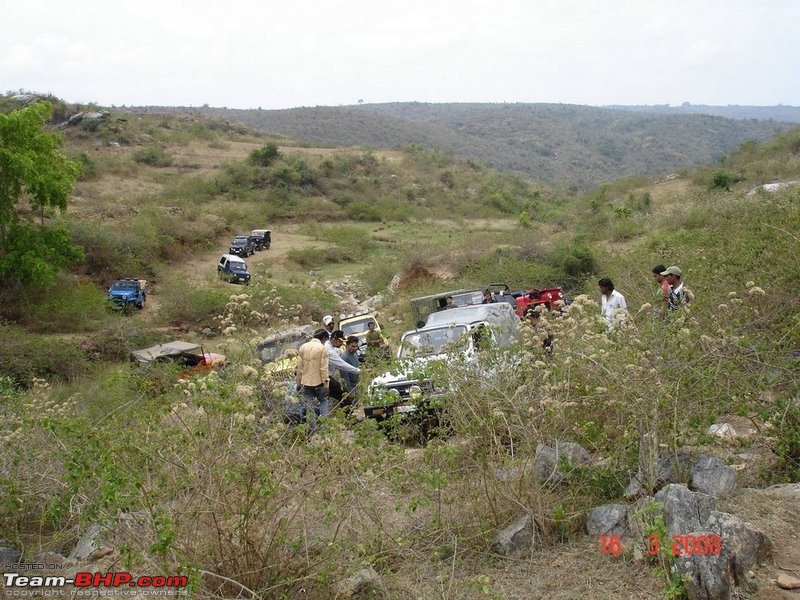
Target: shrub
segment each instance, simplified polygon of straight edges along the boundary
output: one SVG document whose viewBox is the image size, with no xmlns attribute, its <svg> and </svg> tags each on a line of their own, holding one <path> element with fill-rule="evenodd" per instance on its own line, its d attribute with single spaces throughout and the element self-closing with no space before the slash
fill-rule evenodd
<svg viewBox="0 0 800 600">
<path fill-rule="evenodd" d="M 169 323 L 178 324 L 184 323 L 211 324 L 215 316 L 222 313 L 231 293 L 231 288 L 227 286 L 225 288 L 200 286 L 186 281 L 173 281 L 162 283 L 159 289 L 159 299 L 161 303 L 161 313 L 164 320 Z M 213 264 L 208 268 L 213 270 Z"/>
<path fill-rule="evenodd" d="M 44 333 L 80 332 L 101 328 L 108 317 L 106 295 L 105 291 L 92 283 L 77 281 L 64 275 L 53 288 L 43 289 L 36 287 L 26 288 L 21 299 L 20 323 L 26 326 L 29 330 Z"/>
<path fill-rule="evenodd" d="M 22 328 L 7 324 L 0 324 L 0 374 L 9 378 L 17 385 L 26 387 L 31 385 L 34 378 L 70 380 L 87 371 L 89 366 L 86 358 L 73 341 L 60 339 L 51 335 L 46 336 L 27 332 Z"/>
<path fill-rule="evenodd" d="M 723 170 L 717 170 L 712 175 L 709 184 L 710 189 L 722 189 L 728 191 L 730 190 L 732 186 L 741 181 L 741 178 L 733 174 Z"/>
<path fill-rule="evenodd" d="M 152 145 L 136 151 L 133 156 L 136 162 L 155 167 L 167 167 L 172 165 L 173 159 L 162 146 Z"/>
<path fill-rule="evenodd" d="M 80 174 L 78 178 L 79 181 L 91 181 L 97 179 L 97 170 L 95 162 L 85 153 L 81 153 L 73 159 L 77 161 L 81 168 Z"/>
<path fill-rule="evenodd" d="M 249 162 L 255 166 L 266 167 L 270 165 L 275 161 L 281 157 L 278 147 L 275 143 L 269 143 L 261 148 L 253 150 L 248 157 Z"/>
</svg>

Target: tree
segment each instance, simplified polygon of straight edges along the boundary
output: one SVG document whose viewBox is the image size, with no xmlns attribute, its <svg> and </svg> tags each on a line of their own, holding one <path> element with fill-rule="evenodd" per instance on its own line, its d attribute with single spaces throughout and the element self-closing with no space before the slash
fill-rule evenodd
<svg viewBox="0 0 800 600">
<path fill-rule="evenodd" d="M 275 143 L 269 143 L 261 148 L 253 150 L 248 157 L 252 165 L 265 167 L 268 166 L 281 156 L 278 147 Z"/>
<path fill-rule="evenodd" d="M 45 226 L 45 218 L 56 209 L 62 212 L 66 210 L 67 202 L 80 171 L 79 164 L 68 159 L 60 150 L 62 139 L 60 135 L 44 132 L 44 126 L 52 114 L 52 105 L 48 102 L 40 102 L 0 117 L 0 277 L 24 283 L 37 282 L 46 285 L 53 285 L 58 268 L 82 259 L 83 249 L 72 244 L 69 234 L 63 228 Z M 34 224 L 37 217 L 40 224 Z M 30 210 L 25 210 L 25 202 Z"/>
</svg>

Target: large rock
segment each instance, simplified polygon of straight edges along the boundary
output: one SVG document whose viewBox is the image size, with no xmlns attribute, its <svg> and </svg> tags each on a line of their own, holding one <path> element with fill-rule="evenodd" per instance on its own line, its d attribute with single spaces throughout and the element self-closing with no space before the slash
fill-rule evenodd
<svg viewBox="0 0 800 600">
<path fill-rule="evenodd" d="M 88 131 L 93 131 L 111 114 L 107 111 L 82 111 L 71 116 L 66 123 L 67 127 L 79 125 Z"/>
<path fill-rule="evenodd" d="M 508 556 L 522 549 L 532 549 L 535 529 L 535 523 L 531 515 L 525 515 L 517 519 L 498 534 L 492 544 L 493 551 L 504 556 Z"/>
<path fill-rule="evenodd" d="M 10 548 L 0 548 L 0 568 L 7 570 L 11 570 L 10 567 L 11 564 L 18 563 L 21 557 L 22 553 L 16 549 Z"/>
<path fill-rule="evenodd" d="M 67 558 L 70 561 L 80 561 L 89 559 L 94 553 L 102 549 L 101 540 L 101 535 L 102 531 L 99 524 L 93 523 L 81 538 L 76 546 Z"/>
<path fill-rule="evenodd" d="M 370 567 L 360 570 L 351 576 L 337 583 L 333 589 L 335 598 L 340 599 L 360 597 L 374 599 L 388 598 L 388 591 L 380 575 L 373 568 Z"/>
<path fill-rule="evenodd" d="M 565 475 L 561 469 L 562 459 L 570 467 L 591 465 L 591 456 L 583 447 L 575 443 L 558 441 L 554 449 L 544 444 L 538 444 L 534 459 L 534 474 L 537 481 L 557 484 L 563 482 Z"/>
<path fill-rule="evenodd" d="M 610 504 L 596 507 L 590 511 L 586 526 L 587 532 L 591 535 L 595 536 L 606 535 L 623 535 L 627 533 L 627 525 L 628 507 L 621 504 Z"/>
<path fill-rule="evenodd" d="M 675 558 L 675 567 L 683 579 L 689 600 L 726 600 L 731 597 L 733 588 L 747 584 L 746 574 L 750 568 L 767 558 L 771 551 L 771 544 L 766 535 L 732 515 L 716 511 L 713 497 L 692 491 L 681 485 L 670 484 L 656 494 L 655 499 L 663 504 L 663 517 L 670 540 L 660 542 L 671 546 L 674 536 L 718 536 L 721 541 L 721 550 L 718 555 L 710 554 L 689 554 L 691 546 L 684 538 L 678 538 L 678 554 Z"/>
<path fill-rule="evenodd" d="M 721 497 L 729 495 L 734 491 L 736 484 L 736 470 L 732 467 L 727 465 L 718 458 L 701 455 L 694 464 L 692 475 L 691 489 L 715 497 Z"/>
<path fill-rule="evenodd" d="M 639 471 L 632 478 L 624 493 L 625 497 L 631 498 L 643 494 L 651 494 L 666 485 L 678 483 L 687 483 L 690 477 L 692 465 L 691 456 L 686 452 L 680 451 L 676 454 L 659 459 L 655 463 L 645 466 L 640 459 Z"/>
<path fill-rule="evenodd" d="M 722 551 L 720 556 L 726 563 L 736 585 L 740 585 L 746 581 L 745 576 L 748 570 L 769 557 L 772 551 L 772 545 L 768 537 L 762 532 L 751 525 L 742 521 L 733 515 L 713 510 L 706 525 L 707 529 L 720 535 L 722 542 Z"/>
<path fill-rule="evenodd" d="M 655 496 L 655 501 L 663 504 L 663 517 L 669 535 L 681 535 L 701 530 L 709 518 L 711 513 L 716 508 L 714 499 L 707 495 L 690 491 L 687 487 L 677 484 L 670 484 L 658 492 Z"/>
</svg>

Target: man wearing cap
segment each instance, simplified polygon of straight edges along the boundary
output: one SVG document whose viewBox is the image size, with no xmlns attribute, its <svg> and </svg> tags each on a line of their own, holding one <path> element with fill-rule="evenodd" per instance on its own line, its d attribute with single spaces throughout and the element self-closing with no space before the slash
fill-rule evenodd
<svg viewBox="0 0 800 600">
<path fill-rule="evenodd" d="M 325 349 L 328 355 L 328 360 L 330 380 L 330 388 L 329 395 L 339 404 L 342 399 L 342 387 L 339 381 L 333 377 L 337 372 L 351 374 L 360 375 L 360 369 L 350 364 L 343 359 L 339 350 L 344 344 L 346 337 L 342 330 L 334 330 L 330 340 L 325 343 Z"/>
<path fill-rule="evenodd" d="M 666 280 L 670 287 L 667 306 L 669 311 L 676 311 L 683 305 L 688 304 L 691 298 L 690 294 L 681 280 L 682 270 L 676 266 L 671 266 L 661 273 Z"/>
<path fill-rule="evenodd" d="M 334 328 L 334 318 L 330 315 L 325 315 L 322 320 L 323 325 L 329 335 L 332 335 Z"/>
<path fill-rule="evenodd" d="M 298 348 L 296 371 L 296 381 L 299 393 L 306 410 L 306 417 L 309 427 L 309 436 L 317 430 L 317 413 L 321 417 L 327 417 L 329 410 L 329 402 L 328 398 L 330 377 L 329 372 L 329 358 L 324 343 L 328 341 L 329 335 L 326 330 L 320 329 L 314 333 L 313 338 Z"/>
</svg>

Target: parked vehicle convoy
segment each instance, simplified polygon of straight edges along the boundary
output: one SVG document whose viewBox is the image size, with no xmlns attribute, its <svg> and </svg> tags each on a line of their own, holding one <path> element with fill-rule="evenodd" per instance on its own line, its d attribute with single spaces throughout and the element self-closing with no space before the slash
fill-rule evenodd
<svg viewBox="0 0 800 600">
<path fill-rule="evenodd" d="M 249 235 L 236 235 L 232 241 L 229 250 L 230 254 L 236 255 L 245 258 L 255 253 L 255 246 Z"/>
<path fill-rule="evenodd" d="M 254 239 L 256 250 L 260 250 L 269 249 L 271 244 L 271 230 L 265 229 L 255 229 L 251 231 L 250 237 Z"/>
<path fill-rule="evenodd" d="M 172 361 L 187 368 L 180 373 L 181 378 L 192 375 L 205 373 L 215 368 L 220 368 L 226 364 L 226 357 L 222 354 L 206 352 L 202 345 L 194 343 L 176 340 L 168 343 L 160 344 L 132 352 L 130 356 L 131 362 L 141 366 L 159 362 Z"/>
<path fill-rule="evenodd" d="M 114 307 L 120 309 L 125 310 L 134 307 L 141 309 L 143 308 L 146 300 L 146 280 L 130 278 L 114 281 L 108 289 L 108 299 L 112 302 Z"/>
<path fill-rule="evenodd" d="M 429 315 L 438 311 L 444 310 L 447 304 L 447 297 L 452 297 L 454 306 L 457 307 L 471 305 L 482 304 L 483 300 L 483 289 L 478 289 L 468 290 L 464 289 L 460 289 L 412 299 L 410 302 L 415 325 L 420 325 L 425 323 Z"/>
<path fill-rule="evenodd" d="M 385 373 L 373 379 L 368 388 L 369 403 L 364 407 L 365 415 L 380 421 L 384 421 L 396 415 L 412 416 L 430 425 L 438 420 L 442 405 L 441 400 L 447 390 L 441 389 L 430 377 L 423 375 L 427 367 L 435 361 L 442 361 L 446 366 L 458 361 L 471 363 L 482 350 L 493 347 L 507 347 L 519 338 L 519 320 L 510 304 L 505 301 L 487 304 L 470 305 L 441 311 L 430 314 L 424 327 L 407 332 L 402 336 L 397 355 L 400 362 L 399 369 Z"/>
<path fill-rule="evenodd" d="M 251 275 L 247 268 L 245 261 L 238 256 L 229 254 L 225 254 L 220 259 L 217 265 L 217 273 L 219 278 L 234 283 L 241 283 L 246 285 L 250 283 Z"/>
</svg>

